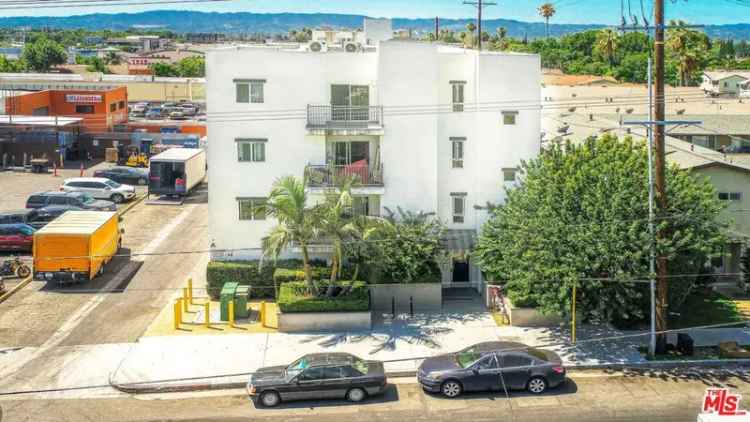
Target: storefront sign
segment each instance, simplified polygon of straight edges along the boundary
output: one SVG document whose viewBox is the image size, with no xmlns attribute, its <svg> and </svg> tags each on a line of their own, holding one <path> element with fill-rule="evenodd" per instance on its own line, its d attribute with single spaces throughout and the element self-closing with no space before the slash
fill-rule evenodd
<svg viewBox="0 0 750 422">
<path fill-rule="evenodd" d="M 68 94 L 64 97 L 66 98 L 66 102 L 71 103 L 84 103 L 88 104 L 95 103 L 102 103 L 102 95 L 86 95 L 72 94 Z"/>
</svg>

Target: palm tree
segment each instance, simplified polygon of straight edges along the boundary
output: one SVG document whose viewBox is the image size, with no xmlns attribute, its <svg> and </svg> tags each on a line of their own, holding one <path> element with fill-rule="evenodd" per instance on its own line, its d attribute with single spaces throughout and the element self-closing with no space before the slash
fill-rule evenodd
<svg viewBox="0 0 750 422">
<path fill-rule="evenodd" d="M 286 176 L 277 180 L 274 184 L 268 199 L 265 204 L 258 207 L 258 212 L 263 212 L 268 216 L 275 218 L 278 222 L 262 240 L 262 248 L 264 257 L 269 256 L 276 260 L 284 250 L 295 244 L 301 248 L 305 277 L 310 295 L 316 295 L 317 291 L 312 276 L 310 267 L 308 246 L 310 242 L 318 237 L 318 230 L 315 224 L 314 210 L 307 207 L 307 198 L 304 181 L 291 176 Z"/>
<path fill-rule="evenodd" d="M 614 66 L 614 58 L 619 46 L 619 35 L 613 30 L 608 28 L 602 30 L 597 33 L 595 47 L 600 54 L 608 59 L 610 66 Z"/>
<path fill-rule="evenodd" d="M 684 21 L 679 20 L 670 22 L 670 26 L 675 27 L 668 31 L 666 45 L 671 51 L 678 63 L 679 80 L 681 86 L 687 86 L 691 75 L 698 69 L 702 56 L 700 51 L 705 51 L 709 48 L 707 44 L 707 39 L 700 34 L 687 28 Z"/>
<path fill-rule="evenodd" d="M 543 3 L 538 9 L 540 16 L 544 18 L 545 22 L 546 36 L 549 37 L 549 21 L 556 13 L 556 9 L 552 3 Z"/>
<path fill-rule="evenodd" d="M 476 25 L 472 22 L 470 22 L 466 24 L 467 35 L 464 39 L 466 45 L 466 38 L 468 38 L 468 42 L 470 47 L 471 47 L 475 44 L 474 37 L 474 32 L 476 29 Z"/>
<path fill-rule="evenodd" d="M 118 65 L 121 63 L 121 59 L 117 52 L 113 51 L 109 51 L 105 56 L 104 61 L 106 64 L 111 65 Z"/>
<path fill-rule="evenodd" d="M 498 41 L 497 48 L 502 51 L 506 50 L 508 47 L 507 33 L 507 29 L 504 27 L 498 27 L 496 30 Z"/>
<path fill-rule="evenodd" d="M 343 245 L 349 237 L 353 236 L 353 229 L 352 222 L 353 218 L 352 211 L 353 200 L 351 190 L 357 180 L 351 176 L 337 177 L 334 183 L 334 187 L 326 191 L 324 201 L 316 207 L 316 223 L 320 230 L 322 235 L 331 241 L 333 248 L 329 292 L 330 297 L 335 282 L 341 269 L 343 258 Z"/>
</svg>

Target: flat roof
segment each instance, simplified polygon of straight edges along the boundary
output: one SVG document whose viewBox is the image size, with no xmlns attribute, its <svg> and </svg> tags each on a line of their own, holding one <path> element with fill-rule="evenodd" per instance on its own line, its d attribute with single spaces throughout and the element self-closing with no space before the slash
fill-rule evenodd
<svg viewBox="0 0 750 422">
<path fill-rule="evenodd" d="M 153 162 L 155 161 L 170 162 L 182 161 L 187 160 L 203 152 L 203 149 L 197 148 L 183 148 L 178 147 L 174 148 L 171 148 L 155 156 L 151 157 L 150 161 Z"/>
<path fill-rule="evenodd" d="M 83 118 L 74 117 L 48 116 L 15 115 L 14 115 L 0 115 L 0 124 L 11 125 L 45 126 L 65 126 L 79 123 L 83 121 Z"/>
<path fill-rule="evenodd" d="M 37 235 L 52 234 L 71 234 L 88 235 L 92 234 L 111 219 L 117 215 L 117 212 L 88 211 L 67 211 L 57 218 L 36 232 Z"/>
</svg>

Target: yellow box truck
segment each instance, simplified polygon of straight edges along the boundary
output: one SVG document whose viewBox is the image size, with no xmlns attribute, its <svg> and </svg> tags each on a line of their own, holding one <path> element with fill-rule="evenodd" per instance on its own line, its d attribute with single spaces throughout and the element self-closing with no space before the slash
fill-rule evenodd
<svg viewBox="0 0 750 422">
<path fill-rule="evenodd" d="M 83 282 L 90 280 L 103 272 L 105 266 L 117 252 L 121 245 L 121 231 L 119 227 L 119 218 L 117 212 L 85 211 L 68 211 L 45 226 L 34 234 L 33 252 L 34 264 L 34 276 L 35 280 L 56 281 L 61 284 Z"/>
</svg>

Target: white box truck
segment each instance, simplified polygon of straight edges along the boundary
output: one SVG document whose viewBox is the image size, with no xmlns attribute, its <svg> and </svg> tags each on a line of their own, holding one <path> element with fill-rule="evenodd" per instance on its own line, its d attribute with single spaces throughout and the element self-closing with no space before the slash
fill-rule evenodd
<svg viewBox="0 0 750 422">
<path fill-rule="evenodd" d="M 150 158 L 150 169 L 148 194 L 175 196 L 187 196 L 193 188 L 202 182 L 206 175 L 206 153 L 204 149 L 186 148 L 171 148 Z"/>
</svg>

